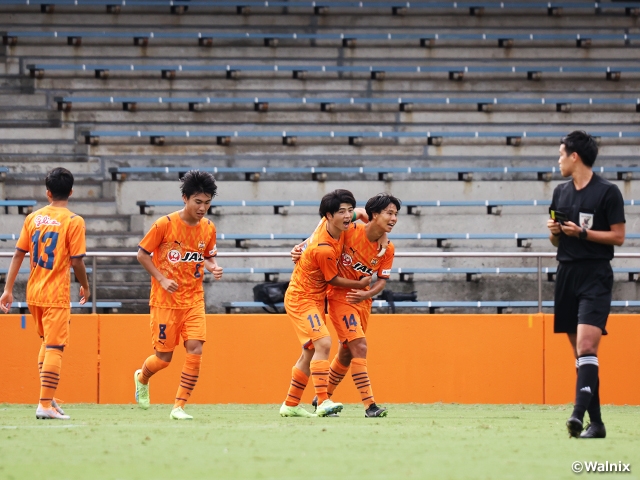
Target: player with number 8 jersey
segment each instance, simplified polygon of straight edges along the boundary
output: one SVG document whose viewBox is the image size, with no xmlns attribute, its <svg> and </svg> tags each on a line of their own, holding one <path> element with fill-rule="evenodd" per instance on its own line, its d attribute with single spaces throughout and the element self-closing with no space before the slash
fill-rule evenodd
<svg viewBox="0 0 640 480">
<path fill-rule="evenodd" d="M 182 341 L 187 352 L 179 386 L 170 418 L 178 420 L 191 420 L 191 416 L 184 411 L 184 407 L 196 385 L 199 376 L 203 347 L 206 340 L 206 327 L 203 279 L 206 270 L 212 273 L 216 281 L 222 277 L 223 270 L 216 262 L 216 230 L 213 222 L 205 217 L 217 189 L 214 177 L 209 173 L 193 170 L 186 173 L 182 180 L 181 191 L 185 207 L 181 210 L 159 218 L 153 225 L 139 244 L 137 259 L 151 276 L 150 315 L 152 343 L 155 353 L 147 358 L 134 374 L 135 398 L 141 408 L 149 409 L 149 379 L 170 364 L 174 350 Z"/>
</svg>

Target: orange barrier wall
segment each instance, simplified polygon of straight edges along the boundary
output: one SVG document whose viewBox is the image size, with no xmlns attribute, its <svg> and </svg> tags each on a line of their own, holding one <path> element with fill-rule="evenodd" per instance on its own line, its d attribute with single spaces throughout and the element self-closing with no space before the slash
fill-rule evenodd
<svg viewBox="0 0 640 480">
<path fill-rule="evenodd" d="M 35 330 L 35 323 L 31 315 L 2 315 L 0 317 L 0 324 L 4 340 L 0 353 L 0 402 L 37 404 L 40 386 L 37 359 L 41 341 Z M 70 327 L 70 341 L 64 352 L 60 383 L 56 395 L 66 402 L 91 403 L 98 403 L 98 315 L 73 315 Z M 22 327 L 24 317 L 24 329 Z"/>
<path fill-rule="evenodd" d="M 367 334 L 369 347 L 368 364 L 376 398 L 379 402 L 534 403 L 572 403 L 575 378 L 574 362 L 566 335 L 553 335 L 553 315 L 372 315 Z M 281 403 L 289 385 L 291 368 L 299 356 L 300 348 L 287 315 L 207 315 L 208 341 L 205 345 L 201 375 L 190 402 L 200 403 Z M 73 315 L 71 341 L 63 359 L 62 378 L 57 396 L 68 402 L 133 403 L 133 373 L 152 352 L 148 315 Z M 640 315 L 611 315 L 608 328 L 610 335 L 602 341 L 600 358 L 602 366 L 603 403 L 640 404 L 640 385 L 633 380 L 634 366 L 640 364 L 640 351 L 634 347 L 636 338 L 640 338 Z M 0 320 L 11 341 L 0 352 L 0 383 L 6 386 L 0 394 L 0 402 L 35 403 L 38 397 L 37 355 L 39 342 L 30 316 L 26 316 L 26 329 L 21 329 L 21 315 L 3 315 Z M 184 348 L 178 347 L 170 367 L 153 378 L 151 391 L 152 403 L 173 403 L 184 358 Z M 359 396 L 350 377 L 346 377 L 334 398 L 344 402 L 359 402 Z M 310 404 L 314 389 L 309 384 L 302 401 Z M 333 354 L 338 348 L 334 340 Z"/>
<path fill-rule="evenodd" d="M 609 334 L 602 337 L 598 354 L 600 367 L 601 403 L 622 405 L 627 404 L 636 405 L 640 404 L 640 385 L 637 368 L 640 363 L 640 350 L 637 345 L 640 334 L 640 315 L 622 315 L 616 314 L 609 317 L 606 328 Z M 574 387 L 576 378 L 575 359 L 566 334 L 553 334 L 553 315 L 545 315 L 545 403 L 551 404 L 570 403 L 574 401 L 575 391 Z"/>
</svg>

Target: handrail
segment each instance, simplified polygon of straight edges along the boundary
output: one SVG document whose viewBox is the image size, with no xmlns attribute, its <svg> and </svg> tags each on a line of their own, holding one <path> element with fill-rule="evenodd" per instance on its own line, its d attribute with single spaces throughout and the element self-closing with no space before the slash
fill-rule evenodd
<svg viewBox="0 0 640 480">
<path fill-rule="evenodd" d="M 537 279 L 538 285 L 538 311 L 542 312 L 542 258 L 552 258 L 556 257 L 556 252 L 431 252 L 395 251 L 395 257 L 414 258 L 536 258 L 538 271 Z M 137 252 L 99 252 L 87 252 L 86 256 L 92 258 L 92 294 L 93 298 L 92 313 L 97 313 L 96 309 L 97 257 L 137 257 Z M 217 257 L 226 258 L 290 258 L 290 252 L 219 252 Z M 614 258 L 640 258 L 640 253 L 623 253 L 615 253 Z M 0 251 L 0 258 L 12 257 L 14 252 L 6 251 Z"/>
</svg>

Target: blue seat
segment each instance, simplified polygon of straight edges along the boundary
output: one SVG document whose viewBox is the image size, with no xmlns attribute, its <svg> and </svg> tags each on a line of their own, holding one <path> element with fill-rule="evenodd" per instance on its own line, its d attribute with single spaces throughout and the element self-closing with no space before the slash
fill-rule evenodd
<svg viewBox="0 0 640 480">
<path fill-rule="evenodd" d="M 493 214 L 495 210 L 504 206 L 547 206 L 551 205 L 551 200 L 474 200 L 466 201 L 432 200 L 426 201 L 404 200 L 403 204 L 406 208 L 408 214 L 416 213 L 418 208 L 423 207 L 485 207 L 488 214 Z M 283 208 L 299 206 L 304 207 L 319 207 L 319 201 L 279 200 L 212 200 L 208 213 L 211 214 L 216 207 L 272 207 L 275 214 L 279 214 Z M 148 214 L 147 209 L 154 206 L 165 207 L 180 207 L 184 203 L 177 201 L 144 200 L 136 202 L 141 214 Z M 626 206 L 640 205 L 640 200 L 624 200 Z"/>
<path fill-rule="evenodd" d="M 10 207 L 17 207 L 19 214 L 23 214 L 30 213 L 30 210 L 38 203 L 34 200 L 0 200 L 0 207 L 5 207 L 5 213 L 8 214 Z"/>
<path fill-rule="evenodd" d="M 132 7 L 146 7 L 150 9 L 156 7 L 169 7 L 171 13 L 182 14 L 192 8 L 198 11 L 198 7 L 209 8 L 232 8 L 239 14 L 250 14 L 253 10 L 257 11 L 286 8 L 308 8 L 310 13 L 323 14 L 329 9 L 345 10 L 349 12 L 362 12 L 386 10 L 395 15 L 399 15 L 416 10 L 442 9 L 449 10 L 466 10 L 471 15 L 481 15 L 485 10 L 492 11 L 519 10 L 523 9 L 536 10 L 552 15 L 568 10 L 590 10 L 597 14 L 607 10 L 623 9 L 627 15 L 638 15 L 640 4 L 632 2 L 542 2 L 538 1 L 512 2 L 483 1 L 473 2 L 437 2 L 417 1 L 409 2 L 393 1 L 385 2 L 340 0 L 308 1 L 295 0 L 289 1 L 276 0 L 267 2 L 256 0 L 231 1 L 205 0 L 194 2 L 179 0 L 149 0 L 130 2 L 118 0 L 0 0 L 0 5 L 39 6 L 42 12 L 52 12 L 47 6 L 84 7 L 107 6 L 107 12 L 118 13 L 123 8 Z"/>
<path fill-rule="evenodd" d="M 85 138 L 86 144 L 98 145 L 101 137 L 124 138 L 149 138 L 152 145 L 164 145 L 166 137 L 173 138 L 216 138 L 218 145 L 229 145 L 232 138 L 280 138 L 285 145 L 294 145 L 298 137 L 305 138 L 347 138 L 352 145 L 360 144 L 364 138 L 394 139 L 403 138 L 413 138 L 424 139 L 427 144 L 440 145 L 443 138 L 506 138 L 508 144 L 518 146 L 523 138 L 561 138 L 567 132 L 555 131 L 414 131 L 346 131 L 342 130 L 320 131 L 299 131 L 295 130 L 275 131 L 258 131 L 254 130 L 238 131 L 226 131 L 204 130 L 200 131 L 178 130 L 169 131 L 139 130 L 124 131 L 120 130 L 92 130 L 80 132 Z M 595 137 L 608 138 L 640 138 L 640 131 L 594 131 L 590 134 Z"/>
<path fill-rule="evenodd" d="M 227 78 L 236 78 L 238 72 L 290 72 L 294 78 L 303 79 L 308 72 L 340 74 L 348 73 L 355 74 L 363 74 L 372 79 L 383 80 L 387 72 L 404 74 L 437 73 L 447 74 L 450 80 L 461 80 L 467 73 L 492 74 L 522 74 L 529 79 L 540 79 L 543 73 L 562 74 L 603 74 L 607 80 L 618 80 L 623 73 L 640 73 L 640 67 L 636 66 L 565 66 L 532 65 L 528 66 L 512 65 L 416 65 L 406 66 L 384 65 L 372 65 L 366 66 L 295 64 L 275 64 L 271 65 L 257 64 L 250 65 L 244 64 L 219 64 L 191 65 L 173 64 L 157 65 L 104 63 L 100 64 L 68 64 L 56 63 L 27 64 L 26 68 L 34 78 L 42 78 L 47 70 L 52 71 L 93 71 L 97 78 L 105 78 L 110 71 L 133 72 L 159 72 L 163 78 L 173 79 L 180 72 L 225 72 Z"/>
<path fill-rule="evenodd" d="M 103 313 L 109 313 L 114 312 L 118 309 L 122 307 L 122 303 L 115 301 L 97 301 L 96 304 L 96 308 L 102 310 Z M 10 308 L 17 308 L 21 314 L 28 313 L 28 306 L 26 302 L 13 302 Z M 88 302 L 82 305 L 77 302 L 71 302 L 71 308 L 84 309 L 93 309 L 93 302 Z"/>
<path fill-rule="evenodd" d="M 472 105 L 480 111 L 489 111 L 492 105 L 551 105 L 556 107 L 556 111 L 564 111 L 573 104 L 584 105 L 636 105 L 636 111 L 640 111 L 640 98 L 613 98 L 561 97 L 557 98 L 479 97 L 465 97 L 461 98 L 451 97 L 424 98 L 404 97 L 297 97 L 154 97 L 89 96 L 53 97 L 58 106 L 58 110 L 65 111 L 71 111 L 73 103 L 84 103 L 93 104 L 98 103 L 121 104 L 124 110 L 134 111 L 138 103 L 145 104 L 186 104 L 192 112 L 200 106 L 208 104 L 229 104 L 246 103 L 253 104 L 256 111 L 267 111 L 270 104 L 296 104 L 303 106 L 310 104 L 319 104 L 322 111 L 331 110 L 330 105 L 370 105 L 385 104 L 398 105 L 400 111 L 410 111 L 414 105 Z"/>
<path fill-rule="evenodd" d="M 514 308 L 538 308 L 538 301 L 420 301 L 415 302 L 395 302 L 395 307 L 403 309 L 419 308 L 424 309 L 429 309 L 429 313 L 435 313 L 438 308 L 462 308 L 466 309 L 487 308 L 495 308 L 499 314 Z M 226 313 L 232 313 L 244 309 L 252 309 L 261 308 L 268 309 L 270 306 L 261 302 L 229 302 L 223 303 Z M 611 307 L 640 307 L 640 301 L 611 301 Z M 372 308 L 389 308 L 388 301 L 374 300 L 372 303 Z M 554 305 L 554 301 L 542 301 L 542 308 L 552 308 Z M 275 307 L 284 311 L 284 303 L 277 303 Z"/>
<path fill-rule="evenodd" d="M 194 169 L 209 172 L 214 174 L 223 173 L 235 173 L 244 174 L 246 180 L 256 181 L 264 174 L 310 174 L 313 180 L 324 180 L 327 174 L 376 174 L 379 180 L 384 180 L 391 174 L 419 174 L 448 173 L 457 174 L 459 181 L 472 179 L 474 173 L 512 174 L 527 173 L 533 173 L 537 175 L 538 180 L 551 180 L 552 176 L 560 172 L 557 166 L 543 167 L 478 167 L 474 166 L 464 167 L 213 167 L 196 165 L 191 167 L 110 167 L 109 172 L 113 180 L 124 180 L 128 174 L 159 174 L 177 173 L 180 178 L 188 171 Z M 596 167 L 592 170 L 600 174 L 609 173 L 616 173 L 618 180 L 633 178 L 632 173 L 640 173 L 640 167 Z"/>
<path fill-rule="evenodd" d="M 514 40 L 530 42 L 541 41 L 575 41 L 579 47 L 587 40 L 621 41 L 621 46 L 628 42 L 639 39 L 640 35 L 621 33 L 605 33 L 587 32 L 579 34 L 565 33 L 554 33 L 550 34 L 509 32 L 491 33 L 364 33 L 355 32 L 324 33 L 232 32 L 174 32 L 170 31 L 146 32 L 66 31 L 2 31 L 3 41 L 6 45 L 16 45 L 19 38 L 65 38 L 68 44 L 78 45 L 82 38 L 102 38 L 106 39 L 131 38 L 135 45 L 147 45 L 151 39 L 192 39 L 200 45 L 211 46 L 213 39 L 236 40 L 258 40 L 267 46 L 278 46 L 273 40 L 307 41 L 334 40 L 343 46 L 355 47 L 355 42 L 364 41 L 415 41 L 417 45 L 433 44 L 436 40 L 453 40 L 479 42 L 494 41 L 499 46 L 503 46 L 505 41 L 510 40 L 510 47 Z"/>
<path fill-rule="evenodd" d="M 446 233 L 408 233 L 404 234 L 396 233 L 390 233 L 389 238 L 394 241 L 405 240 L 435 240 L 438 248 L 450 247 L 450 240 L 516 240 L 517 247 L 529 247 L 531 240 L 548 240 L 549 234 L 545 233 Z M 217 233 L 217 240 L 235 240 L 237 248 L 244 247 L 246 240 L 305 240 L 309 234 L 305 233 L 292 234 L 288 233 L 284 234 L 280 233 L 256 234 L 231 234 Z M 640 238 L 640 233 L 627 233 L 625 237 L 628 240 Z"/>
</svg>

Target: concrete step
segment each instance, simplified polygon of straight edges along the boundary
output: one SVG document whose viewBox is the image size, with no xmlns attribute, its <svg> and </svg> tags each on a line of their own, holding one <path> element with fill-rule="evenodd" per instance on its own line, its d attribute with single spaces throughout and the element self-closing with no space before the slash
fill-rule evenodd
<svg viewBox="0 0 640 480">
<path fill-rule="evenodd" d="M 26 109 L 41 109 L 47 107 L 47 102 L 46 95 L 42 94 L 25 94 L 15 93 L 11 94 L 2 92 L 4 93 L 0 93 L 0 111 L 7 110 L 11 112 L 18 108 L 22 111 Z"/>
<path fill-rule="evenodd" d="M 86 243 L 87 241 L 87 249 L 93 251 L 110 251 L 114 249 L 129 249 L 136 252 L 138 244 L 145 234 L 142 232 L 104 231 L 97 233 L 87 228 Z"/>
<path fill-rule="evenodd" d="M 104 197 L 111 194 L 112 187 L 110 183 L 102 184 L 104 182 L 84 180 L 75 180 L 71 203 L 103 201 L 112 201 L 115 199 L 105 199 Z M 42 194 L 45 190 L 44 182 L 41 180 L 24 180 L 10 179 L 5 186 L 5 191 L 9 198 L 19 199 L 20 198 L 30 198 L 46 202 L 46 197 Z M 70 172 L 75 173 L 73 169 Z"/>
<path fill-rule="evenodd" d="M 130 224 L 130 220 L 128 216 L 117 215 L 111 214 L 113 215 L 88 215 L 84 216 L 86 228 L 86 231 L 107 233 L 112 231 L 127 232 L 129 231 Z"/>
<path fill-rule="evenodd" d="M 41 160 L 37 162 L 26 163 L 21 155 L 15 157 L 11 155 L 4 155 L 0 154 L 0 164 L 10 169 L 8 176 L 9 179 L 13 178 L 36 177 L 40 179 L 41 187 L 38 191 L 41 196 L 44 185 L 42 181 L 48 172 L 52 169 L 58 167 L 66 168 L 79 178 L 85 177 L 104 179 L 104 174 L 101 168 L 99 160 L 94 158 L 88 161 L 84 158 L 80 159 L 85 161 L 76 161 L 70 162 L 68 158 L 63 160 L 56 156 L 52 156 L 51 160 L 40 157 Z"/>
<path fill-rule="evenodd" d="M 544 97 L 553 94 L 571 92 L 575 94 L 598 91 L 613 93 L 630 93 L 638 91 L 637 81 L 630 76 L 622 76 L 618 82 L 609 82 L 602 78 L 585 76 L 578 82 L 567 77 L 561 78 L 545 75 L 541 81 L 528 81 L 525 77 L 501 76 L 487 78 L 477 75 L 469 75 L 461 82 L 449 81 L 446 73 L 432 78 L 426 75 L 403 78 L 388 75 L 384 81 L 361 79 L 339 79 L 326 75 L 322 78 L 311 75 L 305 80 L 292 79 L 290 74 L 281 73 L 277 76 L 269 79 L 252 78 L 241 75 L 238 79 L 228 80 L 214 76 L 207 79 L 190 78 L 185 75 L 179 75 L 171 81 L 159 78 L 159 75 L 149 75 L 145 78 L 125 77 L 123 72 L 122 76 L 112 76 L 108 79 L 82 78 L 56 78 L 52 76 L 33 80 L 38 91 L 43 92 L 80 91 L 101 89 L 114 93 L 135 92 L 139 95 L 147 95 L 147 92 L 168 91 L 175 92 L 206 91 L 212 88 L 219 89 L 224 86 L 229 94 L 241 96 L 239 92 L 255 91 L 265 96 L 265 92 L 288 91 L 297 95 L 316 95 L 320 92 L 343 92 L 348 91 L 384 95 L 388 92 L 403 92 L 405 97 L 409 92 L 433 94 L 455 91 L 461 93 L 496 92 L 518 92 L 522 94 L 534 93 Z"/>
<path fill-rule="evenodd" d="M 257 160 L 270 156 L 278 156 L 282 159 L 299 160 L 303 158 L 325 158 L 329 163 L 332 157 L 350 158 L 350 165 L 365 165 L 369 157 L 379 157 L 386 156 L 398 158 L 421 159 L 426 162 L 442 160 L 449 162 L 456 162 L 456 157 L 470 158 L 470 153 L 484 158 L 493 157 L 501 159 L 512 158 L 514 163 L 520 158 L 526 159 L 531 156 L 548 157 L 550 162 L 554 164 L 557 160 L 557 150 L 554 145 L 529 144 L 527 140 L 519 147 L 503 145 L 488 145 L 476 144 L 472 145 L 450 144 L 445 143 L 441 146 L 409 145 L 364 145 L 355 147 L 347 145 L 301 145 L 294 147 L 270 145 L 233 145 L 226 147 L 214 145 L 195 144 L 187 145 L 167 144 L 161 147 L 148 145 L 105 144 L 90 148 L 90 155 L 103 158 L 111 156 L 118 157 L 130 157 L 138 155 L 151 156 L 160 160 L 163 156 L 172 157 L 181 156 L 185 159 L 207 155 L 213 161 L 231 161 L 238 156 L 252 156 Z M 638 148 L 634 145 L 603 144 L 600 148 L 600 156 L 623 156 L 630 157 L 638 154 Z"/>
<path fill-rule="evenodd" d="M 61 127 L 59 128 L 0 128 L 0 142 L 5 143 L 12 143 L 16 141 L 35 141 L 39 142 L 46 141 L 73 141 L 75 138 L 75 133 L 73 127 Z"/>
</svg>

